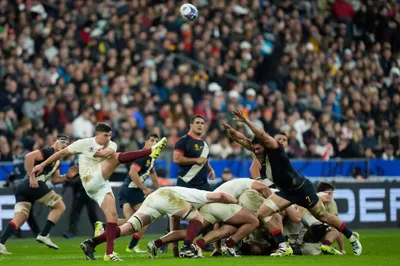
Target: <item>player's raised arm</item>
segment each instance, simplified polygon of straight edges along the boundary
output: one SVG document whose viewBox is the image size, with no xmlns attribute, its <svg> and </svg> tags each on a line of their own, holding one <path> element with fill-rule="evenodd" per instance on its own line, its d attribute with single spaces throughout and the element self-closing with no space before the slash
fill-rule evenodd
<svg viewBox="0 0 400 266">
<path fill-rule="evenodd" d="M 245 136 L 241 133 L 234 129 L 228 124 L 227 123 L 223 123 L 223 125 L 225 128 L 229 137 L 233 140 L 238 143 L 244 148 L 252 152 L 253 152 L 252 146 L 251 145 L 251 141 Z"/>
<path fill-rule="evenodd" d="M 232 112 L 235 116 L 234 120 L 245 123 L 259 140 L 265 144 L 268 148 L 273 149 L 277 149 L 279 146 L 278 142 L 271 136 L 262 129 L 251 122 L 248 118 L 244 116 L 242 111 L 238 109 Z"/>
<path fill-rule="evenodd" d="M 51 164 L 61 159 L 70 155 L 71 154 L 68 149 L 68 147 L 60 151 L 55 153 L 48 158 L 48 159 L 41 163 L 42 164 L 37 165 L 32 169 L 31 176 L 36 176 L 36 175 L 41 173 L 46 166 Z"/>
</svg>

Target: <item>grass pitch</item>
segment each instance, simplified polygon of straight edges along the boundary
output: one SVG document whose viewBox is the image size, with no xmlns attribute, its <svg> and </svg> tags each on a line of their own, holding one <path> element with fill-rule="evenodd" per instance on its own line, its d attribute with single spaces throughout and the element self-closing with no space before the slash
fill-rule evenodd
<svg viewBox="0 0 400 266">
<path fill-rule="evenodd" d="M 253 266 L 262 265 L 294 265 L 298 266 L 327 265 L 343 266 L 347 265 L 351 266 L 382 265 L 386 266 L 393 265 L 400 266 L 400 253 L 398 249 L 400 237 L 400 229 L 381 229 L 377 230 L 359 230 L 363 247 L 363 254 L 359 257 L 352 255 L 351 247 L 348 241 L 345 239 L 346 250 L 349 255 L 341 256 L 329 256 L 325 255 L 315 256 L 296 256 L 281 258 L 274 258 L 262 256 L 254 256 L 238 258 L 220 257 L 208 257 L 210 253 L 204 253 L 205 259 L 185 259 L 173 258 L 169 248 L 167 255 L 162 253 L 158 259 L 149 259 L 147 253 L 141 254 L 125 253 L 125 246 L 131 241 L 129 237 L 121 238 L 116 241 L 116 252 L 120 253 L 121 257 L 124 261 L 117 264 L 134 265 L 159 266 L 177 266 L 190 264 L 192 266 L 203 265 L 212 266 L 227 265 Z M 53 238 L 53 241 L 61 248 L 58 250 L 52 250 L 38 243 L 33 239 L 19 239 L 11 238 L 6 245 L 8 250 L 13 255 L 0 255 L 0 265 L 3 266 L 19 265 L 24 266 L 45 266 L 49 265 L 54 266 L 108 265 L 116 262 L 105 262 L 102 260 L 105 250 L 105 245 L 101 245 L 96 248 L 97 261 L 86 261 L 79 245 L 83 238 L 79 238 L 68 240 L 61 238 Z M 156 235 L 146 235 L 140 242 L 141 248 L 144 249 L 147 242 L 157 237 Z"/>
</svg>

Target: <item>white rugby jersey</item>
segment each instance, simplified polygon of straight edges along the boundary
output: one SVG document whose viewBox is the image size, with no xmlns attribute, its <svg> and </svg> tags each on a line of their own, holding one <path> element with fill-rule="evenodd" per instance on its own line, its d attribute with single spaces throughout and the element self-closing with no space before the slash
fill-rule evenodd
<svg viewBox="0 0 400 266">
<path fill-rule="evenodd" d="M 98 167 L 102 161 L 106 160 L 106 158 L 93 157 L 94 154 L 99 150 L 104 148 L 104 146 L 97 144 L 94 137 L 88 138 L 78 140 L 73 143 L 67 147 L 69 152 L 73 154 L 77 154 L 78 156 L 79 168 L 79 172 L 80 176 L 84 176 L 90 174 L 93 168 Z M 117 144 L 111 140 L 106 148 L 111 148 L 116 151 L 117 149 Z"/>
<path fill-rule="evenodd" d="M 179 187 L 175 186 L 173 187 L 168 187 L 168 189 L 171 189 L 183 198 L 189 203 L 191 204 L 197 209 L 201 208 L 201 207 L 206 204 L 210 202 L 207 198 L 208 191 L 200 190 L 191 188 Z"/>
<path fill-rule="evenodd" d="M 253 182 L 257 182 L 256 181 L 248 178 L 242 178 L 238 179 L 234 179 L 224 183 L 213 191 L 216 192 L 224 192 L 236 198 L 237 199 L 245 190 L 250 189 L 251 189 Z"/>
</svg>

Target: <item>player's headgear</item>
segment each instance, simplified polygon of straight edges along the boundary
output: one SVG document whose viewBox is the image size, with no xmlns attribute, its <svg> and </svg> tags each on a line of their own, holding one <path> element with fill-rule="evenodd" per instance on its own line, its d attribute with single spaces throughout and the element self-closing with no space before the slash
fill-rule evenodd
<svg viewBox="0 0 400 266">
<path fill-rule="evenodd" d="M 64 141 L 69 143 L 70 141 L 70 139 L 68 135 L 64 134 L 59 134 L 56 139 L 58 141 Z"/>
</svg>

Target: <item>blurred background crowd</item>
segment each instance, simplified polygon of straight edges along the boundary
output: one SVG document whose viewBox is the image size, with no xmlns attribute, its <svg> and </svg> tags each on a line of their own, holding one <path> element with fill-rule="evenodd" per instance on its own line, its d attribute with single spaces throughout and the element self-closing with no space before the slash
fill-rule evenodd
<svg viewBox="0 0 400 266">
<path fill-rule="evenodd" d="M 223 130 L 222 122 L 233 123 L 231 111 L 239 107 L 244 108 L 251 120 L 271 134 L 283 130 L 289 137 L 289 155 L 294 158 L 380 158 L 391 160 L 400 155 L 399 143 L 400 129 L 400 8 L 399 1 L 393 0 L 199 0 L 190 1 L 199 8 L 200 15 L 198 21 L 187 23 L 180 18 L 179 8 L 183 1 L 141 0 L 120 1 L 104 0 L 0 0 L 0 161 L 10 161 L 26 149 L 33 149 L 52 144 L 58 133 L 65 133 L 75 138 L 91 137 L 96 123 L 102 121 L 110 123 L 114 129 L 114 137 L 120 151 L 140 149 L 148 132 L 154 132 L 167 137 L 170 149 L 188 129 L 189 117 L 197 113 L 207 118 L 208 130 L 205 138 L 210 146 L 211 158 L 242 158 L 250 155 L 228 139 Z M 242 125 L 233 124 L 250 138 L 252 133 Z"/>
</svg>

